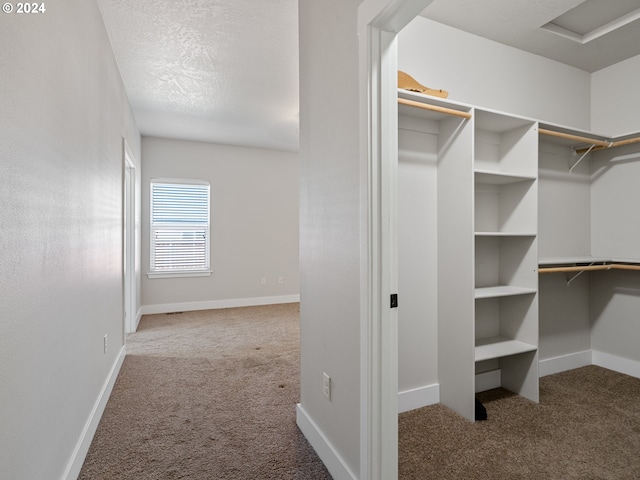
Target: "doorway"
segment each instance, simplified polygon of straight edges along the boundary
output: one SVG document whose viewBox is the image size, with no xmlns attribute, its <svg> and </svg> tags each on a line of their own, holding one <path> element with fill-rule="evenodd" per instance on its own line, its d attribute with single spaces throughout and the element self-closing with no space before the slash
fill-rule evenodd
<svg viewBox="0 0 640 480">
<path fill-rule="evenodd" d="M 361 178 L 366 207 L 361 214 L 362 236 L 361 252 L 367 252 L 363 265 L 365 283 L 361 300 L 362 309 L 361 324 L 361 385 L 362 411 L 360 474 L 362 478 L 393 480 L 398 477 L 398 336 L 396 303 L 389 300 L 397 293 L 398 267 L 397 244 L 397 173 L 398 153 L 397 130 L 397 52 L 396 35 L 434 0 L 364 0 L 359 8 L 358 31 L 360 41 L 361 143 L 362 149 Z"/>
<path fill-rule="evenodd" d="M 136 265 L 137 261 L 136 246 L 136 177 L 137 173 L 132 153 L 124 141 L 124 167 L 123 190 L 123 300 L 124 334 L 136 332 L 139 320 L 138 310 Z"/>
</svg>

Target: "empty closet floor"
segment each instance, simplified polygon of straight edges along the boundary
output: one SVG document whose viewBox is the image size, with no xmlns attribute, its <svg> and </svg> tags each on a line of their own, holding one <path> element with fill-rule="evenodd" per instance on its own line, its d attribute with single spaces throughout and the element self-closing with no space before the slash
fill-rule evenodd
<svg viewBox="0 0 640 480">
<path fill-rule="evenodd" d="M 441 480 L 450 479 L 501 479 L 636 479 L 640 477 L 640 380 L 595 366 L 590 366 L 540 378 L 540 403 L 536 404 L 501 388 L 481 393 L 477 397 L 487 408 L 488 420 L 471 424 L 442 405 L 435 405 L 401 414 L 399 418 L 399 476 L 400 480 L 433 478 Z"/>
</svg>

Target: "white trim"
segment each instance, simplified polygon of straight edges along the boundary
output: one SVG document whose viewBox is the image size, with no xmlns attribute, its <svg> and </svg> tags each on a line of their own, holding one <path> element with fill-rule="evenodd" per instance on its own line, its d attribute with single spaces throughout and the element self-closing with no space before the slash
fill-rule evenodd
<svg viewBox="0 0 640 480">
<path fill-rule="evenodd" d="M 586 366 L 592 365 L 592 350 L 584 350 L 586 351 L 577 352 L 541 360 L 539 362 L 539 376 L 542 377 Z"/>
<path fill-rule="evenodd" d="M 595 365 L 628 375 L 638 378 L 640 378 L 640 362 L 638 361 L 625 358 L 594 350 L 592 350 L 592 357 L 593 365 Z"/>
<path fill-rule="evenodd" d="M 396 223 L 391 209 L 396 199 L 389 197 L 392 178 L 384 178 L 397 159 L 397 105 L 396 101 L 397 51 L 394 32 L 398 32 L 419 14 L 433 0 L 363 0 L 358 9 L 360 121 L 361 173 L 361 208 L 360 219 L 361 235 L 360 258 L 361 267 L 360 368 L 360 477 L 369 480 L 395 480 L 397 476 L 397 363 L 398 355 L 396 313 L 390 313 L 389 295 L 396 282 L 397 260 L 393 258 L 395 239 L 390 237 Z"/>
<path fill-rule="evenodd" d="M 191 184 L 211 186 L 209 181 L 206 180 L 196 179 L 174 178 L 160 177 L 150 177 L 150 183 L 185 184 Z"/>
<path fill-rule="evenodd" d="M 358 477 L 354 474 L 336 449 L 333 445 L 316 424 L 309 416 L 300 403 L 296 405 L 296 421 L 299 428 L 320 458 L 330 473 L 334 480 L 357 480 Z"/>
<path fill-rule="evenodd" d="M 497 370 L 490 371 L 478 374 L 475 375 L 475 391 L 476 393 L 485 391 L 501 387 L 501 370 L 497 369 Z"/>
<path fill-rule="evenodd" d="M 108 400 L 110 396 L 126 355 L 126 347 L 123 345 L 111 369 L 91 411 L 69 461 L 62 477 L 63 480 L 76 480 L 80 472 Z"/>
<path fill-rule="evenodd" d="M 125 138 L 123 138 L 123 157 L 124 161 L 123 182 L 123 276 L 124 328 L 123 333 L 133 333 L 137 327 L 137 322 L 135 318 L 130 318 L 137 309 L 138 301 L 138 293 L 139 274 L 136 270 L 136 266 L 140 253 L 135 246 L 140 243 L 140 233 L 136 228 L 136 211 L 138 206 L 137 197 L 138 173 L 135 158 Z"/>
<path fill-rule="evenodd" d="M 150 279 L 171 278 L 196 277 L 209 277 L 212 275 L 212 271 L 209 270 L 205 271 L 184 271 L 182 272 L 174 270 L 173 271 L 159 272 L 148 272 L 146 276 Z"/>
<path fill-rule="evenodd" d="M 439 384 L 434 384 L 399 392 L 398 397 L 398 413 L 401 413 L 436 404 L 440 402 L 440 388 Z"/>
<path fill-rule="evenodd" d="M 138 327 L 143 314 L 142 311 L 142 306 L 137 310 L 134 326 L 134 332 L 138 330 L 137 329 Z"/>
<path fill-rule="evenodd" d="M 293 294 L 291 295 L 258 297 L 216 300 L 196 302 L 145 305 L 141 307 L 141 315 L 204 310 L 266 305 L 292 303 L 296 303 L 300 302 L 300 294 Z"/>
</svg>

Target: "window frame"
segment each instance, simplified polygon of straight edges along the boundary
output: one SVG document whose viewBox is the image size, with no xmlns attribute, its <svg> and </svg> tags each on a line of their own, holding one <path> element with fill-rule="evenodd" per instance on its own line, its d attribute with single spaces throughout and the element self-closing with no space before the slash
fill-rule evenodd
<svg viewBox="0 0 640 480">
<path fill-rule="evenodd" d="M 190 179 L 164 178 L 154 178 L 149 179 L 149 258 L 149 270 L 147 274 L 147 278 L 165 278 L 196 277 L 211 276 L 211 206 L 211 187 L 209 181 Z M 179 268 L 165 269 L 159 270 L 155 269 L 154 255 L 156 251 L 155 240 L 155 231 L 163 226 L 170 229 L 180 231 L 180 226 L 186 226 L 171 222 L 163 224 L 154 223 L 154 184 L 178 185 L 207 186 L 207 216 L 205 228 L 206 234 L 205 254 L 206 266 L 200 269 Z M 196 225 L 192 225 L 184 229 L 183 233 L 188 233 L 194 229 Z M 202 229 L 202 223 L 198 226 Z"/>
</svg>

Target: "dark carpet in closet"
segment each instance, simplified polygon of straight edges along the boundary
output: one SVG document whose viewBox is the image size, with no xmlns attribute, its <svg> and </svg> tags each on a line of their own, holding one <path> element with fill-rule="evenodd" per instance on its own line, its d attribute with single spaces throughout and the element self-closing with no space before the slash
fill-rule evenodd
<svg viewBox="0 0 640 480">
<path fill-rule="evenodd" d="M 488 420 L 471 424 L 444 406 L 436 405 L 401 414 L 399 420 L 399 478 L 403 480 L 417 479 L 460 480 L 559 479 L 597 479 L 640 479 L 640 380 L 595 366 L 591 366 L 540 378 L 540 403 L 536 404 L 500 388 L 477 395 L 487 410 Z"/>
</svg>

